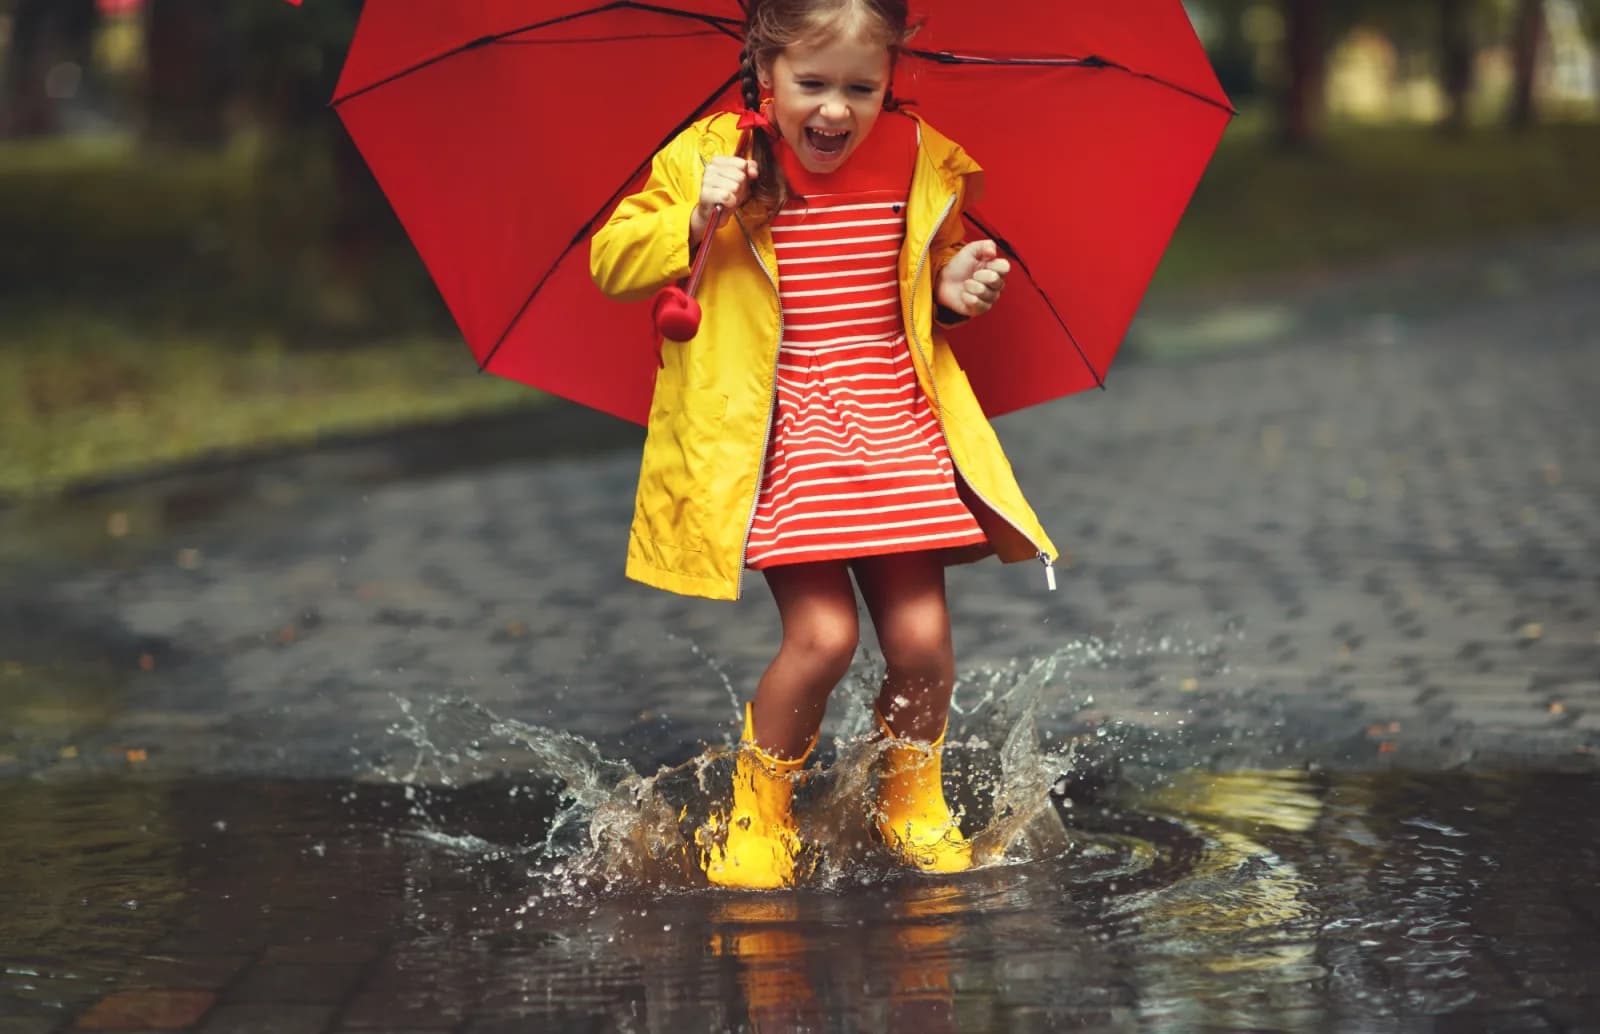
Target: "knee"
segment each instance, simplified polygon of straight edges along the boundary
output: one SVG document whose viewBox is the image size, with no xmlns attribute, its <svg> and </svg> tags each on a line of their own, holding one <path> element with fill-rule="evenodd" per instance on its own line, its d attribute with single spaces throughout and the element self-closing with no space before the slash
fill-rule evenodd
<svg viewBox="0 0 1600 1034">
<path fill-rule="evenodd" d="M 835 678 L 842 677 L 853 660 L 859 641 L 859 631 L 857 617 L 853 611 L 841 613 L 815 616 L 798 629 L 785 630 L 784 639 L 785 646 L 801 654 L 810 665 L 833 674 Z"/>
<path fill-rule="evenodd" d="M 948 621 L 941 614 L 908 616 L 879 631 L 879 644 L 887 667 L 894 676 L 933 683 L 949 682 L 954 676 L 954 657 Z"/>
</svg>

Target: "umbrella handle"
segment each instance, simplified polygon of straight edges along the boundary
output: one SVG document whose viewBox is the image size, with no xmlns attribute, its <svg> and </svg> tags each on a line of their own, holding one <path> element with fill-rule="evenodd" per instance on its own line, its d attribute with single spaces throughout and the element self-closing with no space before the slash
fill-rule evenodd
<svg viewBox="0 0 1600 1034">
<path fill-rule="evenodd" d="M 692 339 L 698 332 L 701 320 L 702 310 L 695 298 L 715 232 L 721 223 L 725 207 L 719 203 L 715 208 L 694 260 L 687 283 L 684 287 L 669 285 L 658 292 L 653 303 L 652 315 L 658 335 L 657 348 L 658 364 L 664 365 L 664 358 L 661 352 L 660 339 L 666 339 L 681 342 Z M 747 128 L 741 135 L 736 151 L 739 156 L 747 156 L 750 148 L 750 132 Z"/>
<path fill-rule="evenodd" d="M 697 292 L 714 234 L 721 222 L 725 206 L 718 203 L 715 207 L 706 232 L 699 246 L 685 290 L 690 297 L 694 296 Z"/>
<path fill-rule="evenodd" d="M 687 284 L 683 287 L 669 285 L 658 292 L 652 305 L 652 316 L 658 336 L 657 347 L 658 365 L 665 365 L 660 345 L 661 339 L 683 342 L 692 339 L 698 332 L 703 311 L 694 297 L 702 276 L 715 228 L 721 217 L 724 206 L 718 205 L 715 209 L 710 225 L 699 246 Z"/>
</svg>

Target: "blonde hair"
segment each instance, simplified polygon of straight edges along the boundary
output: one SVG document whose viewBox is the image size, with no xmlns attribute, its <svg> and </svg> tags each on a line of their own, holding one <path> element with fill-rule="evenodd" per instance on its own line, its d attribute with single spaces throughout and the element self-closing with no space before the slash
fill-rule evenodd
<svg viewBox="0 0 1600 1034">
<path fill-rule="evenodd" d="M 761 99 L 760 70 L 768 67 L 790 45 L 813 40 L 848 37 L 879 42 L 890 52 L 892 63 L 916 29 L 909 24 L 908 0 L 749 0 L 740 64 L 742 96 L 747 109 L 758 110 Z M 751 188 L 751 197 L 774 212 L 785 200 L 787 189 L 779 169 L 771 138 L 760 131 L 751 132 L 750 155 L 758 164 L 760 175 Z M 885 94 L 885 109 L 895 107 L 892 91 Z"/>
</svg>

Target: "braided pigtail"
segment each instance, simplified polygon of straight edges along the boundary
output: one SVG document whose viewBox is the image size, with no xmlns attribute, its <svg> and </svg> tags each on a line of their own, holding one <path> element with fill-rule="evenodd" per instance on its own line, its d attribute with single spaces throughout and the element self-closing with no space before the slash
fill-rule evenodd
<svg viewBox="0 0 1600 1034">
<path fill-rule="evenodd" d="M 751 187 L 751 198 L 763 204 L 769 212 L 775 212 L 782 204 L 784 191 L 772 138 L 768 133 L 758 127 L 749 130 L 749 146 L 748 157 L 757 162 L 759 171 L 758 177 Z M 741 51 L 740 64 L 742 97 L 745 107 L 752 111 L 759 111 L 761 106 L 761 93 L 759 75 L 756 61 L 748 45 Z"/>
</svg>

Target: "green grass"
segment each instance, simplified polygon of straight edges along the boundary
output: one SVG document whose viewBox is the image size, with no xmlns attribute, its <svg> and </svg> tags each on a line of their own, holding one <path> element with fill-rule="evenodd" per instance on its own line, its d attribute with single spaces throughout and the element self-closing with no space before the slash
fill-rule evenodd
<svg viewBox="0 0 1600 1034">
<path fill-rule="evenodd" d="M 303 177 L 261 174 L 259 153 L 243 146 L 220 154 L 147 153 L 117 142 L 0 147 L 0 284 L 28 284 L 27 295 L 0 298 L 0 495 L 40 497 L 72 485 L 216 454 L 308 443 L 325 437 L 536 404 L 540 395 L 478 373 L 393 225 L 379 228 L 388 248 L 365 263 L 366 281 L 346 281 L 314 243 L 333 215 L 315 166 Z M 1455 140 L 1425 129 L 1334 129 L 1316 154 L 1281 154 L 1250 117 L 1231 128 L 1184 219 L 1152 286 L 1152 303 L 1254 277 L 1341 268 L 1392 255 L 1561 226 L 1600 225 L 1600 191 L 1593 190 L 1593 170 L 1600 168 L 1600 125 L 1547 126 L 1520 138 L 1485 129 Z"/>
<path fill-rule="evenodd" d="M 216 454 L 311 443 L 332 434 L 366 431 L 535 404 L 542 396 L 523 386 L 479 373 L 463 343 L 445 338 L 390 339 L 317 350 L 292 349 L 267 333 L 249 339 L 165 334 L 156 339 L 130 334 L 124 326 L 79 315 L 64 315 L 7 328 L 7 343 L 0 346 L 0 495 L 40 496 L 77 483 Z"/>
<path fill-rule="evenodd" d="M 1277 150 L 1252 118 L 1245 117 L 1231 127 L 1188 209 L 1152 286 L 1152 296 L 1203 289 L 1244 277 L 1342 268 L 1385 256 L 1565 226 L 1600 224 L 1600 190 L 1594 189 L 1594 169 L 1600 169 L 1600 125 L 1585 123 L 1547 126 L 1521 137 L 1486 128 L 1453 140 L 1427 128 L 1333 127 L 1324 146 L 1309 154 L 1287 154 Z"/>
</svg>

